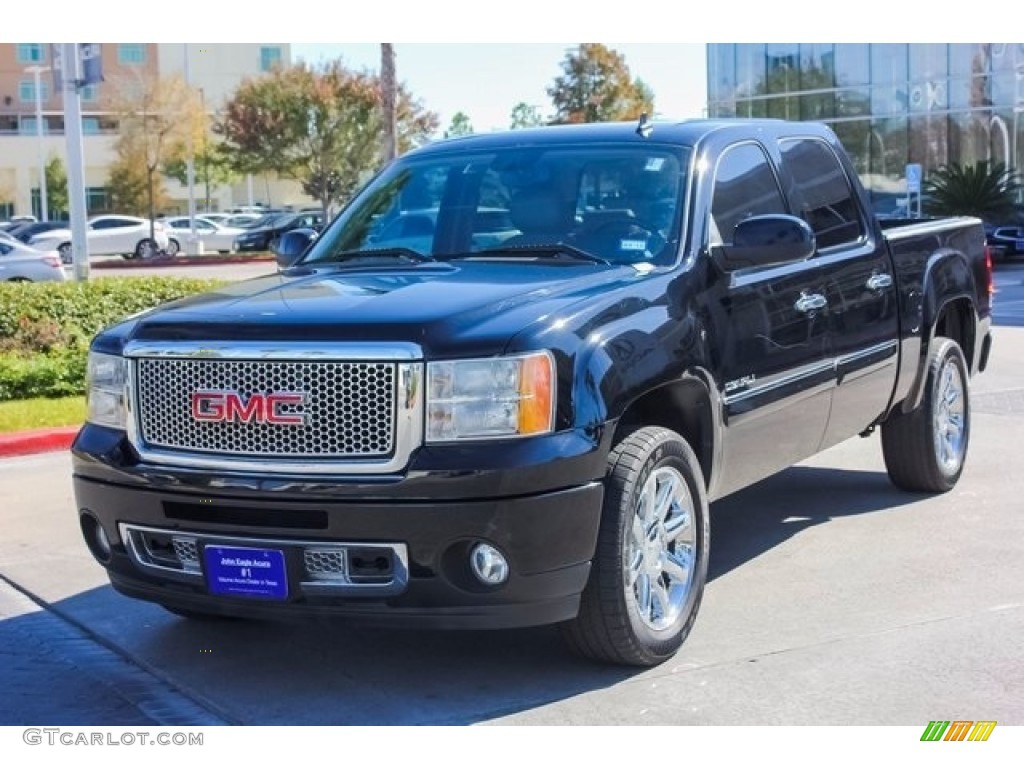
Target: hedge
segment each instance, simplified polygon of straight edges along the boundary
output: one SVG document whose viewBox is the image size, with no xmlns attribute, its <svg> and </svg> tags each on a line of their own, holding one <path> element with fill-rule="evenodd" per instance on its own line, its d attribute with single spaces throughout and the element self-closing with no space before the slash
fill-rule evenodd
<svg viewBox="0 0 1024 768">
<path fill-rule="evenodd" d="M 123 277 L 77 283 L 0 283 L 0 400 L 84 394 L 86 353 L 91 339 L 96 333 L 126 317 L 168 301 L 222 286 L 225 281 L 164 277 Z"/>
</svg>

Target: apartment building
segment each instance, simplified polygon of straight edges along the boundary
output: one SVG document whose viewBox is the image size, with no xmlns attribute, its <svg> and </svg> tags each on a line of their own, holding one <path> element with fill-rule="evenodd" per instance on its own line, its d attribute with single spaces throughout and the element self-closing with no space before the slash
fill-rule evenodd
<svg viewBox="0 0 1024 768">
<path fill-rule="evenodd" d="M 292 62 L 289 43 L 202 44 L 196 43 L 101 43 L 104 81 L 82 90 L 82 122 L 86 202 L 90 214 L 108 211 L 111 203 L 107 187 L 109 167 L 115 158 L 113 148 L 118 132 L 117 118 L 103 109 L 107 93 L 135 75 L 184 75 L 187 63 L 190 85 L 200 90 L 207 110 L 214 116 L 243 79 L 260 75 L 279 64 L 285 67 Z M 50 43 L 0 43 L 0 220 L 16 215 L 40 213 L 39 197 L 40 145 L 45 159 L 56 156 L 66 161 L 63 97 L 53 80 Z M 211 191 L 211 208 L 224 209 L 251 202 L 276 206 L 308 204 L 309 200 L 295 182 L 256 177 Z M 177 210 L 187 211 L 187 189 L 168 179 L 167 188 Z M 39 139 L 36 120 L 37 94 L 42 108 L 43 137 Z"/>
</svg>

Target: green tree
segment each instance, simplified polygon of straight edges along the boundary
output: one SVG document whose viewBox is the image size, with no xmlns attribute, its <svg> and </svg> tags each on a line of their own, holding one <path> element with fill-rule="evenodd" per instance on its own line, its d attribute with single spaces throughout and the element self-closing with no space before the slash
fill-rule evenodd
<svg viewBox="0 0 1024 768">
<path fill-rule="evenodd" d="M 370 171 L 380 166 L 383 153 L 381 93 L 379 79 L 371 73 L 348 70 L 339 60 L 314 68 L 303 62 L 242 83 L 227 104 L 215 131 L 223 136 L 225 149 L 233 167 L 240 172 L 272 173 L 299 181 L 308 195 L 319 201 L 327 214 L 335 202 L 347 198 Z M 401 87 L 396 107 L 399 152 L 426 141 L 437 130 L 437 115 L 425 110 Z"/>
<path fill-rule="evenodd" d="M 547 91 L 555 110 L 553 123 L 585 123 L 636 119 L 643 113 L 654 115 L 654 95 L 650 88 L 639 79 L 633 79 L 623 56 L 601 44 L 582 44 L 568 52 L 561 64 L 563 74 L 557 77 Z"/>
<path fill-rule="evenodd" d="M 461 111 L 457 111 L 452 118 L 449 127 L 444 133 L 445 138 L 467 135 L 474 133 L 474 128 L 468 115 Z"/>
<path fill-rule="evenodd" d="M 57 156 L 53 154 L 47 162 L 44 169 L 47 192 L 47 211 L 51 219 L 57 219 L 68 214 L 68 196 L 67 175 L 63 161 Z"/>
<path fill-rule="evenodd" d="M 544 121 L 537 107 L 523 102 L 519 102 L 513 108 L 510 114 L 510 129 L 517 129 L 540 126 Z"/>
<path fill-rule="evenodd" d="M 986 162 L 979 162 L 971 165 L 963 165 L 956 163 L 945 165 L 931 172 L 923 187 L 924 211 L 929 214 L 945 216 L 970 215 L 993 221 L 1014 214 L 1017 197 L 1023 187 L 1018 173 L 1002 163 L 990 164 Z"/>
<path fill-rule="evenodd" d="M 194 181 L 203 187 L 203 210 L 210 210 L 212 191 L 221 186 L 231 183 L 237 179 L 238 175 L 220 142 L 206 140 L 193 155 Z M 163 174 L 183 185 L 187 185 L 187 152 L 178 153 L 163 165 Z"/>
</svg>

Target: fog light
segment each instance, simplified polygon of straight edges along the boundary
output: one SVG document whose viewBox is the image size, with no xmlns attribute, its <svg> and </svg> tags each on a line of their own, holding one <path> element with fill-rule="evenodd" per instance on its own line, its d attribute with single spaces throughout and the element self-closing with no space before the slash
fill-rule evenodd
<svg viewBox="0 0 1024 768">
<path fill-rule="evenodd" d="M 92 513 L 84 511 L 80 519 L 81 529 L 87 546 L 95 558 L 102 563 L 107 563 L 111 557 L 111 543 L 103 527 Z"/>
<path fill-rule="evenodd" d="M 473 547 L 470 553 L 470 561 L 473 574 L 483 583 L 490 586 L 500 585 L 506 581 L 509 575 L 509 565 L 503 554 L 497 548 L 485 543 L 479 543 Z"/>
</svg>

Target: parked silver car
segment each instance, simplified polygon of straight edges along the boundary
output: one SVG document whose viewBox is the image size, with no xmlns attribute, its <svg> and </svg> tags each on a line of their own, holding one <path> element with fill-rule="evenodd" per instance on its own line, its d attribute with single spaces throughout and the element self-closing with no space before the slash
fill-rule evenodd
<svg viewBox="0 0 1024 768">
<path fill-rule="evenodd" d="M 205 250 L 225 253 L 234 252 L 234 240 L 243 233 L 243 229 L 224 226 L 204 217 L 196 216 L 195 221 L 196 236 L 202 241 Z M 162 219 L 169 229 L 169 242 L 166 250 L 168 255 L 173 256 L 184 250 L 191 233 L 191 224 L 188 216 L 176 216 Z"/>
<path fill-rule="evenodd" d="M 9 237 L 0 237 L 0 281 L 63 281 L 67 279 L 60 257 L 55 251 L 44 252 Z"/>
</svg>

